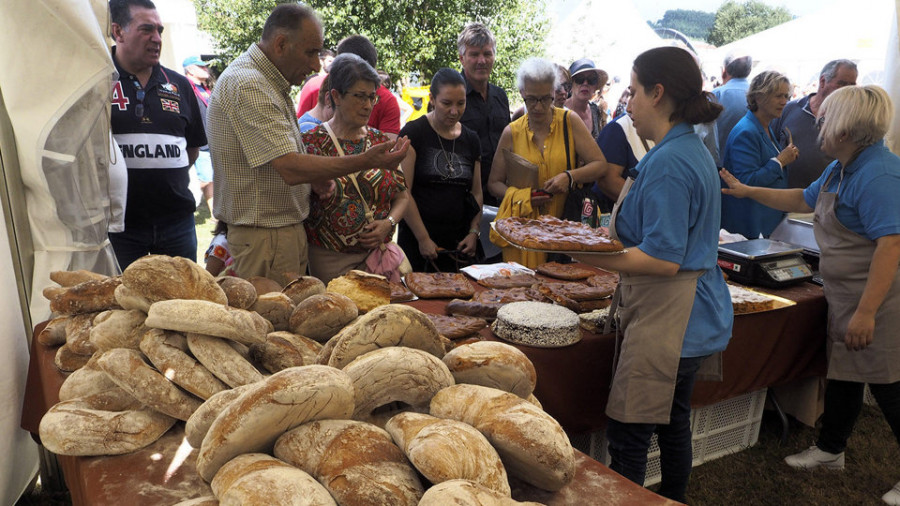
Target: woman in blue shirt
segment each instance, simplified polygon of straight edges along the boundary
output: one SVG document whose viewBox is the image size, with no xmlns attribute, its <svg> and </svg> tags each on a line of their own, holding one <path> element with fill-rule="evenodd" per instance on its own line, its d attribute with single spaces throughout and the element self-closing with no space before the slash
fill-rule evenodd
<svg viewBox="0 0 900 506">
<path fill-rule="evenodd" d="M 623 255 L 577 255 L 579 261 L 620 272 L 619 287 L 612 310 L 617 311 L 624 332 L 606 412 L 610 419 L 607 431 L 612 469 L 637 483 L 643 484 L 651 435 L 658 432 L 661 455 L 661 495 L 683 502 L 692 463 L 690 416 L 690 399 L 697 371 L 706 358 L 725 349 L 731 335 L 733 316 L 729 293 L 717 263 L 717 253 L 720 212 L 720 188 L 715 163 L 691 125 L 713 121 L 723 109 L 702 90 L 703 79 L 694 58 L 683 49 L 663 46 L 641 54 L 634 62 L 630 85 L 633 95 L 627 108 L 639 136 L 657 143 L 638 163 L 636 179 L 629 178 L 612 213 L 610 230 L 628 249 Z"/>
<path fill-rule="evenodd" d="M 780 117 L 783 109 L 790 98 L 790 83 L 786 77 L 774 71 L 766 71 L 757 75 L 752 81 L 747 93 L 748 112 L 735 126 L 729 134 L 722 158 L 722 165 L 739 179 L 749 185 L 773 188 L 787 188 L 786 166 L 798 157 L 798 149 L 792 144 L 782 149 L 778 143 L 778 135 L 770 129 L 771 122 Z M 727 195 L 722 198 L 722 212 L 721 227 L 732 233 L 739 233 L 750 239 L 769 236 L 783 217 L 783 213 L 749 200 L 740 200 Z"/>
<path fill-rule="evenodd" d="M 833 92 L 820 107 L 817 123 L 822 151 L 836 160 L 806 189 L 771 189 L 744 185 L 723 169 L 722 178 L 729 187 L 722 192 L 739 198 L 749 197 L 767 206 L 787 212 L 815 212 L 814 234 L 821 253 L 819 264 L 828 306 L 828 379 L 821 430 L 815 446 L 785 459 L 787 464 L 797 469 L 843 469 L 845 447 L 863 403 L 864 387 L 866 382 L 900 443 L 900 282 L 900 198 L 900 158 L 888 151 L 882 140 L 890 124 L 893 108 L 887 93 L 875 85 L 861 87 L 849 86 Z M 900 505 L 900 487 L 900 482 L 882 497 L 887 504 Z"/>
</svg>

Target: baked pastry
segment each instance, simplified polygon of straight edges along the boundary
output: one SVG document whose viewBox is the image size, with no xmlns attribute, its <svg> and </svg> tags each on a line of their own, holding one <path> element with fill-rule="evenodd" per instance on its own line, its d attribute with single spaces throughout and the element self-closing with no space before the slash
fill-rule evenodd
<svg viewBox="0 0 900 506">
<path fill-rule="evenodd" d="M 390 303 L 390 289 L 387 279 L 383 276 L 372 274 L 357 270 L 351 270 L 347 274 L 331 280 L 327 286 L 327 292 L 340 293 L 351 299 L 357 305 L 360 315 L 376 308 Z"/>
<path fill-rule="evenodd" d="M 475 292 L 474 287 L 462 273 L 428 273 L 414 272 L 407 274 L 405 279 L 407 285 L 411 291 L 421 298 L 470 298 Z"/>
<path fill-rule="evenodd" d="M 560 219 L 547 215 L 543 215 L 536 219 L 520 217 L 511 217 L 499 219 L 495 223 L 495 229 L 501 236 L 513 245 L 527 249 L 545 251 L 608 252 L 615 252 L 624 250 L 621 241 L 610 238 L 599 229 L 595 229 L 587 225 Z"/>
<path fill-rule="evenodd" d="M 606 307 L 579 314 L 580 327 L 585 330 L 592 333 L 603 334 L 609 314 L 609 307 Z M 616 321 L 614 318 L 611 324 L 611 331 L 617 329 Z"/>
<path fill-rule="evenodd" d="M 508 275 L 498 275 L 480 279 L 476 282 L 487 288 L 500 289 L 522 287 L 529 287 L 539 282 L 539 281 L 534 275 L 525 273 L 519 273 Z"/>
<path fill-rule="evenodd" d="M 614 291 L 618 283 L 618 276 L 611 273 L 604 273 L 591 276 L 585 281 L 589 286 L 610 288 Z"/>
<path fill-rule="evenodd" d="M 449 339 L 454 340 L 469 336 L 480 331 L 483 328 L 487 326 L 487 321 L 481 318 L 466 316 L 450 316 L 430 314 L 425 314 L 434 324 L 439 334 Z"/>
<path fill-rule="evenodd" d="M 608 307 L 611 301 L 609 298 L 615 290 L 610 287 L 594 287 L 575 282 L 565 283 L 544 283 L 537 287 L 541 294 L 553 302 L 578 313 L 585 312 L 604 307 Z"/>
<path fill-rule="evenodd" d="M 497 318 L 492 325 L 492 330 L 498 337 L 514 343 L 540 347 L 560 347 L 574 344 L 582 338 L 577 314 L 567 308 L 551 304 L 538 302 L 514 302 L 504 306 L 497 312 Z"/>
<path fill-rule="evenodd" d="M 445 312 L 451 315 L 473 316 L 492 320 L 496 317 L 497 311 L 504 305 L 500 303 L 488 303 L 484 302 L 455 299 L 449 302 L 445 307 Z"/>
<path fill-rule="evenodd" d="M 774 300 L 759 293 L 736 285 L 727 284 L 733 305 L 734 314 L 743 314 L 769 310 L 774 308 Z"/>
<path fill-rule="evenodd" d="M 589 269 L 573 264 L 564 264 L 557 262 L 547 262 L 536 267 L 536 272 L 543 275 L 559 279 L 570 280 L 577 280 L 586 279 L 595 274 L 594 270 Z"/>
<path fill-rule="evenodd" d="M 416 295 L 406 287 L 403 283 L 389 282 L 390 289 L 391 293 L 390 298 L 391 303 L 407 302 L 416 299 Z"/>
<path fill-rule="evenodd" d="M 491 304 L 498 303 L 503 304 L 511 302 L 528 301 L 546 301 L 545 297 L 533 286 L 522 287 L 503 289 L 492 289 L 476 292 L 471 299 L 473 301 Z"/>
</svg>

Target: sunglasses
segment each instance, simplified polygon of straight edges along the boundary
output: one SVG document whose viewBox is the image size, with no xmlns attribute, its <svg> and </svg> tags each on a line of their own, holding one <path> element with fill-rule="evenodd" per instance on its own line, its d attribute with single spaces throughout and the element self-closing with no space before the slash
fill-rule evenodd
<svg viewBox="0 0 900 506">
<path fill-rule="evenodd" d="M 590 85 L 599 85 L 599 77 L 595 73 L 591 72 L 590 74 L 587 73 L 579 75 L 575 75 L 572 79 L 575 84 L 580 85 L 586 82 Z"/>
<path fill-rule="evenodd" d="M 143 101 L 145 97 L 145 90 L 136 90 L 136 99 L 138 102 L 135 107 L 134 111 L 137 118 L 143 118 L 144 116 L 145 110 Z"/>
</svg>

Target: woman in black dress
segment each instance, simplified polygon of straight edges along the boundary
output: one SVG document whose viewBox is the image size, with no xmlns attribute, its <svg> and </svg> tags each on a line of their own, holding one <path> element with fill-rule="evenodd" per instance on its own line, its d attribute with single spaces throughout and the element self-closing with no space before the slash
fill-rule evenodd
<svg viewBox="0 0 900 506">
<path fill-rule="evenodd" d="M 412 199 L 399 229 L 398 243 L 405 252 L 415 271 L 456 271 L 460 265 L 474 260 L 479 248 L 479 229 L 482 200 L 480 166 L 480 144 L 476 133 L 459 123 L 466 106 L 466 82 L 459 72 L 443 67 L 435 75 L 430 86 L 430 102 L 435 107 L 431 112 L 407 124 L 399 134 L 410 139 L 410 150 L 401 165 Z"/>
</svg>

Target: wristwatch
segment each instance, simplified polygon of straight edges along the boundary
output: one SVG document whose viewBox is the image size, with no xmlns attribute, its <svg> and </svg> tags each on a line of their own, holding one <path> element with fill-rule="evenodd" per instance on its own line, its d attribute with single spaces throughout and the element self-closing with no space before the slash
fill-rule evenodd
<svg viewBox="0 0 900 506">
<path fill-rule="evenodd" d="M 480 230 L 476 229 L 477 228 L 471 228 L 468 233 L 471 234 L 475 234 L 477 238 L 478 237 L 480 238 L 481 233 Z"/>
<path fill-rule="evenodd" d="M 390 215 L 387 215 L 386 219 L 389 221 L 392 227 L 396 227 L 397 223 L 395 219 Z"/>
</svg>

